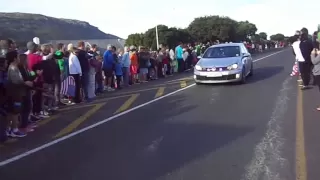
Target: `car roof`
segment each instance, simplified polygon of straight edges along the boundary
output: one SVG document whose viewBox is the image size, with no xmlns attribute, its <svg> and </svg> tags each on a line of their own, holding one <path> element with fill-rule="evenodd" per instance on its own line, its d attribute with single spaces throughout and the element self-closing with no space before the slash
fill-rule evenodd
<svg viewBox="0 0 320 180">
<path fill-rule="evenodd" d="M 241 46 L 244 44 L 242 43 L 221 43 L 223 44 L 218 44 L 210 46 L 210 48 L 215 47 L 221 47 L 236 46 Z"/>
</svg>

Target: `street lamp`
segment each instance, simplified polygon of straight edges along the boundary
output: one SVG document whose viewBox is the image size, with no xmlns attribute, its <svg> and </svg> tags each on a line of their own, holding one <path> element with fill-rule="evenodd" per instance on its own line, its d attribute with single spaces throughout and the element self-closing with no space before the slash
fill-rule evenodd
<svg viewBox="0 0 320 180">
<path fill-rule="evenodd" d="M 157 47 L 157 51 L 159 48 L 159 43 L 158 30 L 158 26 L 157 24 L 155 28 L 156 32 L 156 39 Z"/>
</svg>

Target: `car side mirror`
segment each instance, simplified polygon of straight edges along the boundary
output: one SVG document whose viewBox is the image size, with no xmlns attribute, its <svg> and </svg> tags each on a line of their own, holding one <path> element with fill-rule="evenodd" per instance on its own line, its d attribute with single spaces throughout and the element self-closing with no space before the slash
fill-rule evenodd
<svg viewBox="0 0 320 180">
<path fill-rule="evenodd" d="M 252 54 L 249 53 L 243 53 L 243 57 L 248 57 Z"/>
</svg>

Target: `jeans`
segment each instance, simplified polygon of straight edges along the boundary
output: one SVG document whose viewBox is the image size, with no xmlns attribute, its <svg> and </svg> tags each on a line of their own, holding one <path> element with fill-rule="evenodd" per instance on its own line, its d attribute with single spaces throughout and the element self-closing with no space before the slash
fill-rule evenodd
<svg viewBox="0 0 320 180">
<path fill-rule="evenodd" d="M 129 84 L 129 67 L 124 67 L 122 68 L 123 76 L 123 82 L 124 86 L 128 86 Z"/>
</svg>

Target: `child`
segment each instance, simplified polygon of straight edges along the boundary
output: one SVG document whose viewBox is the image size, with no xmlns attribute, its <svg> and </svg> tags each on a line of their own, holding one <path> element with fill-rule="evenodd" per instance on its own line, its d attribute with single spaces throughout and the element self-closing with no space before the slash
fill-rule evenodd
<svg viewBox="0 0 320 180">
<path fill-rule="evenodd" d="M 8 98 L 7 111 L 8 113 L 7 118 L 9 123 L 8 130 L 8 136 L 13 137 L 25 137 L 27 134 L 23 132 L 18 129 L 19 125 L 19 116 L 21 112 L 22 108 L 22 103 L 24 95 L 25 97 L 26 91 L 25 86 L 33 87 L 33 83 L 30 81 L 24 81 L 22 76 L 18 67 L 20 60 L 19 58 L 15 58 L 13 62 L 10 65 L 8 71 L 8 75 L 7 92 L 6 94 Z"/>
<path fill-rule="evenodd" d="M 115 66 L 115 73 L 116 77 L 117 89 L 119 89 L 120 91 L 121 87 L 120 85 L 123 73 L 122 72 L 122 66 L 119 60 L 120 59 L 116 59 Z"/>
</svg>

